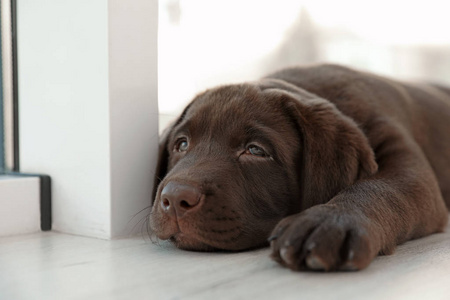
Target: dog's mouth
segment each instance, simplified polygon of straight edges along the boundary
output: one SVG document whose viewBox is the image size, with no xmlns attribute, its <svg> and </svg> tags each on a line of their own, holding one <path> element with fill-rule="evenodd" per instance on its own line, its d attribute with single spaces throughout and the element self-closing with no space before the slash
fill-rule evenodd
<svg viewBox="0 0 450 300">
<path fill-rule="evenodd" d="M 172 220 L 172 226 L 169 226 L 172 230 L 168 239 L 178 248 L 185 250 L 206 251 L 231 250 L 242 250 L 242 241 L 240 241 L 242 233 L 239 226 L 235 224 L 231 226 L 221 227 L 216 228 L 212 227 L 204 228 L 204 225 L 197 222 L 192 222 L 193 220 L 188 221 L 181 219 L 176 220 Z"/>
<path fill-rule="evenodd" d="M 161 218 L 161 215 L 156 214 L 150 220 L 150 229 L 157 238 L 161 240 L 168 240 L 173 243 L 176 247 L 184 250 L 201 251 L 215 251 L 225 249 L 233 246 L 228 239 L 232 238 L 236 238 L 236 234 L 239 235 L 239 232 L 234 232 L 233 236 L 230 236 L 231 231 L 227 234 L 226 230 L 215 230 L 211 228 L 206 228 L 192 219 L 187 220 L 175 218 Z"/>
<path fill-rule="evenodd" d="M 171 241 L 176 247 L 184 250 L 207 251 L 216 251 L 220 250 L 231 251 L 238 251 L 247 249 L 253 246 L 252 241 L 252 236 L 248 236 L 245 224 L 241 220 L 241 216 L 235 211 L 225 206 L 219 208 L 209 207 L 193 212 L 185 213 L 183 216 L 171 215 L 162 210 L 157 205 L 150 218 L 150 228 L 152 232 L 158 239 Z"/>
</svg>

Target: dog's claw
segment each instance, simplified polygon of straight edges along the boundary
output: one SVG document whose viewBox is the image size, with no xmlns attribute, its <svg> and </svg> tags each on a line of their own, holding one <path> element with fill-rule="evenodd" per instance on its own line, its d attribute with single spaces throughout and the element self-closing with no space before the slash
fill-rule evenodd
<svg viewBox="0 0 450 300">
<path fill-rule="evenodd" d="M 291 265 L 295 263 L 295 259 L 292 252 L 294 251 L 293 247 L 284 247 L 280 249 L 280 256 L 282 259 L 286 264 Z"/>
<path fill-rule="evenodd" d="M 313 270 L 319 270 L 317 271 L 323 270 L 327 270 L 327 269 L 324 263 L 318 256 L 310 254 L 306 258 L 306 264 L 308 267 L 309 268 Z"/>
<path fill-rule="evenodd" d="M 277 239 L 278 237 L 278 236 L 276 233 L 275 235 L 271 235 L 267 240 L 269 243 Z"/>
</svg>

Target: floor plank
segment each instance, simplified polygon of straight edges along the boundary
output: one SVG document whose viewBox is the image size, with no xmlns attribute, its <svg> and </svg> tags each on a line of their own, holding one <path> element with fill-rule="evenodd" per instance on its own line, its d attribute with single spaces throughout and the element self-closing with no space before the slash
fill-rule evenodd
<svg viewBox="0 0 450 300">
<path fill-rule="evenodd" d="M 450 299 L 450 226 L 446 232 L 407 243 L 399 247 L 394 255 L 379 257 L 365 270 L 360 272 L 322 273 L 298 273 L 282 268 L 268 258 L 269 250 L 265 249 L 240 253 L 198 253 L 178 250 L 168 243 L 156 245 L 141 237 L 108 241 L 68 235 L 51 232 L 5 238 L 0 239 L 0 299 L 164 299 L 373 299 Z"/>
</svg>

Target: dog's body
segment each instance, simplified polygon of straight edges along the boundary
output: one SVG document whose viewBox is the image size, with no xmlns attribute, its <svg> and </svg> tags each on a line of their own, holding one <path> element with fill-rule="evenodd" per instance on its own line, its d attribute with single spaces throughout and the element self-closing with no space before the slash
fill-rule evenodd
<svg viewBox="0 0 450 300">
<path fill-rule="evenodd" d="M 411 85 L 333 65 L 322 65 L 313 67 L 287 69 L 271 75 L 257 82 L 221 87 L 207 91 L 194 99 L 173 126 L 169 128 L 162 140 L 151 223 L 152 229 L 160 239 L 172 239 L 179 248 L 199 250 L 239 250 L 262 246 L 270 240 L 274 259 L 292 269 L 310 268 L 319 270 L 364 269 L 378 253 L 391 253 L 397 244 L 443 230 L 447 222 L 450 203 L 450 89 L 429 85 Z"/>
</svg>

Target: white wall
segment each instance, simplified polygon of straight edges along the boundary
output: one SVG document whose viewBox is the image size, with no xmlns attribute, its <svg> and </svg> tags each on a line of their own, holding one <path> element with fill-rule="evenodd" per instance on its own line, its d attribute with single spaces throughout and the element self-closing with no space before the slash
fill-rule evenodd
<svg viewBox="0 0 450 300">
<path fill-rule="evenodd" d="M 157 109 L 156 68 L 157 0 L 116 1 L 98 0 L 18 0 L 18 33 L 20 140 L 20 153 L 21 171 L 44 173 L 52 176 L 52 209 L 54 230 L 81 235 L 108 238 L 131 234 L 132 216 L 149 204 L 153 169 L 157 145 Z"/>
<path fill-rule="evenodd" d="M 131 219 L 137 212 L 150 205 L 153 179 L 153 171 L 156 166 L 156 149 L 158 142 L 157 67 L 157 0 L 144 0 L 134 1 L 112 0 L 109 4 L 109 67 L 110 117 L 110 134 L 111 200 L 112 236 L 120 236 L 126 234 L 146 214 L 139 214 L 132 221 Z"/>
<path fill-rule="evenodd" d="M 323 0 L 194 0 L 160 0 L 159 46 L 159 106 L 164 118 L 160 118 L 161 129 L 179 114 L 195 94 L 213 86 L 244 81 L 252 81 L 284 67 L 325 62 L 337 63 L 401 79 L 423 80 L 450 84 L 450 19 L 448 15 L 448 1 L 434 0 L 409 1 L 406 10 L 405 1 L 380 0 L 376 1 L 344 0 L 337 1 Z"/>
</svg>

